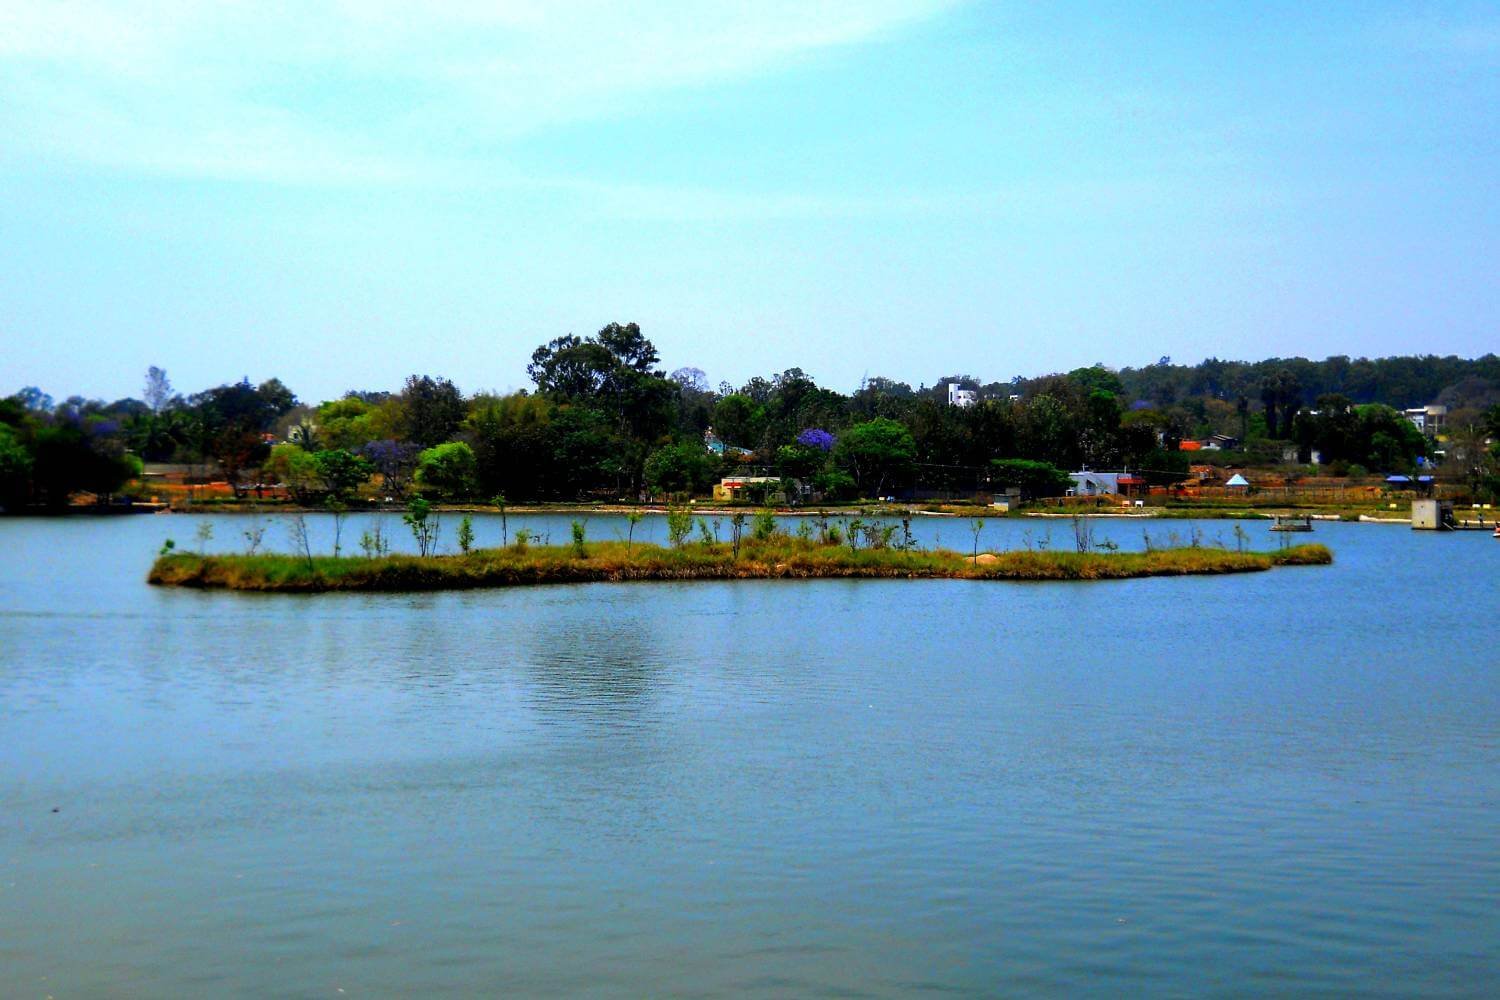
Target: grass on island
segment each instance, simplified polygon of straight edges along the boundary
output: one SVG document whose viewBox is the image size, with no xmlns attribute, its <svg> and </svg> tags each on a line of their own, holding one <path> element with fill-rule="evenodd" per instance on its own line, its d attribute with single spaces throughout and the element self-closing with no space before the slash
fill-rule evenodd
<svg viewBox="0 0 1500 1000">
<path fill-rule="evenodd" d="M 1329 564 L 1333 554 L 1324 546 L 1311 543 L 1270 552 L 1235 552 L 1216 548 L 1190 547 L 1142 552 L 1009 551 L 971 556 L 950 551 L 859 550 L 798 539 L 743 542 L 737 559 L 728 543 L 690 543 L 675 549 L 641 543 L 589 542 L 582 557 L 571 546 L 483 549 L 465 555 L 349 557 L 285 555 L 206 555 L 175 553 L 158 557 L 147 578 L 151 584 L 273 592 L 370 591 L 420 591 L 565 583 L 737 579 L 884 578 L 1007 580 L 1095 580 L 1264 571 L 1276 566 Z"/>
</svg>

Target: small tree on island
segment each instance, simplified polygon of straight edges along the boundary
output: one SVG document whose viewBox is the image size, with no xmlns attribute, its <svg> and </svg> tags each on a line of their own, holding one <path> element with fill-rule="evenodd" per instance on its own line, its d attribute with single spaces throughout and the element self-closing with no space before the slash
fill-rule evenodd
<svg viewBox="0 0 1500 1000">
<path fill-rule="evenodd" d="M 667 525 L 670 544 L 674 547 L 681 547 L 692 529 L 693 521 L 691 510 L 687 506 L 669 505 L 667 509 Z"/>
<path fill-rule="evenodd" d="M 462 554 L 468 555 L 472 548 L 474 540 L 474 534 L 471 516 L 465 515 L 460 522 L 457 533 L 457 542 Z"/>
<path fill-rule="evenodd" d="M 333 554 L 337 558 L 341 553 L 341 540 L 342 530 L 349 507 L 336 495 L 329 495 L 325 501 L 325 507 L 333 516 L 335 529 Z"/>
<path fill-rule="evenodd" d="M 742 511 L 734 513 L 731 517 L 732 558 L 738 560 L 743 532 L 746 521 L 746 514 Z"/>
<path fill-rule="evenodd" d="M 503 493 L 497 493 L 491 500 L 492 505 L 498 509 L 500 516 L 502 527 L 502 546 L 508 545 L 507 498 Z"/>
<path fill-rule="evenodd" d="M 430 502 L 420 497 L 414 497 L 408 503 L 406 512 L 402 517 L 403 521 L 411 530 L 414 538 L 418 545 L 420 555 L 425 558 L 434 551 L 439 525 L 438 516 L 434 513 Z"/>
<path fill-rule="evenodd" d="M 627 524 L 627 556 L 631 553 L 633 542 L 633 533 L 636 527 L 643 518 L 643 513 L 637 509 L 626 512 L 625 517 Z"/>
</svg>

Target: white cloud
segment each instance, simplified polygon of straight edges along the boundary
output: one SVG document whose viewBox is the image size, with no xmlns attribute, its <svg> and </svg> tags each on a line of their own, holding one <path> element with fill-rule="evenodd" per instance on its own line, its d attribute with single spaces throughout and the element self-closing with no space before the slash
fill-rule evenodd
<svg viewBox="0 0 1500 1000">
<path fill-rule="evenodd" d="M 937 13 L 955 0 L 864 0 L 653 3 L 447 0 L 420 4 L 390 0 L 340 0 L 323 4 L 261 2 L 124 4 L 89 0 L 37 0 L 0 6 L 0 144 L 11 152 L 155 173 L 316 183 L 419 177 L 457 179 L 483 162 L 491 177 L 505 169 L 490 158 L 507 140 L 557 124 L 632 112 L 668 90 L 759 73 L 830 47 L 862 43 Z"/>
</svg>

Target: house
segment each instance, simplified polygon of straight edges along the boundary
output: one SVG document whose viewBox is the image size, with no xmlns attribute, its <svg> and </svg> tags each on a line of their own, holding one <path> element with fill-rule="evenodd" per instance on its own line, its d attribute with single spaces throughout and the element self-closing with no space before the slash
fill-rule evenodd
<svg viewBox="0 0 1500 1000">
<path fill-rule="evenodd" d="M 963 388 L 957 383 L 947 383 L 947 400 L 949 405 L 965 408 L 975 405 L 978 401 L 978 394 L 975 390 Z"/>
<path fill-rule="evenodd" d="M 788 499 L 787 493 L 782 489 L 783 482 L 790 482 L 793 496 L 800 497 L 805 489 L 798 480 L 784 480 L 780 477 L 743 475 L 724 477 L 713 489 L 713 500 L 723 502 L 738 500 L 749 500 L 779 504 L 786 503 Z"/>
<path fill-rule="evenodd" d="M 1075 485 L 1070 494 L 1076 496 L 1093 496 L 1116 495 L 1130 496 L 1145 492 L 1148 485 L 1143 477 L 1127 472 L 1098 472 L 1086 470 L 1069 474 Z"/>
<path fill-rule="evenodd" d="M 1075 485 L 1070 493 L 1076 496 L 1094 496 L 1119 494 L 1118 473 L 1093 472 L 1084 470 L 1069 474 Z"/>
<path fill-rule="evenodd" d="M 1411 421 L 1418 430 L 1429 437 L 1437 435 L 1444 429 L 1446 422 L 1447 406 L 1438 404 L 1431 404 L 1421 407 L 1409 408 L 1403 411 L 1407 419 Z"/>
<path fill-rule="evenodd" d="M 754 453 L 751 450 L 728 444 L 716 434 L 713 428 L 709 427 L 704 433 L 704 442 L 706 450 L 716 455 L 734 458 L 748 456 Z"/>
<path fill-rule="evenodd" d="M 1234 450 L 1240 446 L 1240 440 L 1230 435 L 1222 434 L 1212 434 L 1203 444 L 1203 448 L 1207 450 Z"/>
</svg>

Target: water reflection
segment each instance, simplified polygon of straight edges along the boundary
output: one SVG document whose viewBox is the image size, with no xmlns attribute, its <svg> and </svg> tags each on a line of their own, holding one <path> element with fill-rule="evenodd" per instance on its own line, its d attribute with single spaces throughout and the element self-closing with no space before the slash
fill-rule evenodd
<svg viewBox="0 0 1500 1000">
<path fill-rule="evenodd" d="M 663 629 L 655 616 L 639 614 L 649 595 L 644 587 L 640 593 L 624 594 L 621 589 L 600 585 L 581 588 L 577 598 L 552 605 L 553 614 L 524 631 L 520 649 L 520 665 L 527 679 L 528 703 L 544 722 L 600 733 L 636 729 L 651 722 L 668 679 L 661 647 Z M 692 664 L 676 663 L 674 673 L 692 670 Z"/>
</svg>

